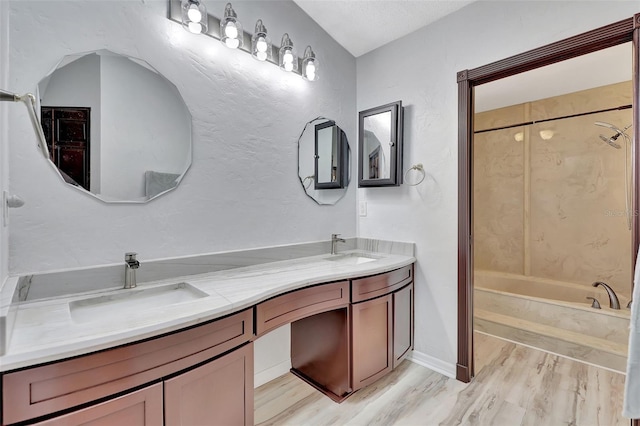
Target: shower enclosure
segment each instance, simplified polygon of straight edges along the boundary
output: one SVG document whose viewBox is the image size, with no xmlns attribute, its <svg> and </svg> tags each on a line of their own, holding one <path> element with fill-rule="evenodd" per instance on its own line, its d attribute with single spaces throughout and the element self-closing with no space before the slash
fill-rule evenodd
<svg viewBox="0 0 640 426">
<path fill-rule="evenodd" d="M 632 85 L 629 81 L 479 113 L 475 115 L 473 151 L 475 326 L 477 330 L 620 371 L 625 368 L 629 315 L 627 307 L 631 289 L 632 253 L 631 218 L 635 213 L 630 209 L 631 165 L 631 140 L 627 132 L 632 121 Z M 596 281 L 607 282 L 620 298 L 621 310 L 610 309 L 607 291 L 591 286 Z M 591 298 L 599 299 L 601 309 L 593 308 Z"/>
</svg>

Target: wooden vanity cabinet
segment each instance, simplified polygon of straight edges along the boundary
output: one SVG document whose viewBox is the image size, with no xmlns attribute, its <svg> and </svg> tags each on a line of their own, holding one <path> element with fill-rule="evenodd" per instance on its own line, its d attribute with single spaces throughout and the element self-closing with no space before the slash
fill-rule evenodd
<svg viewBox="0 0 640 426">
<path fill-rule="evenodd" d="M 352 385 L 354 391 L 375 382 L 396 367 L 408 354 L 413 347 L 413 264 L 391 272 L 352 281 L 352 312 L 351 319 L 352 341 Z"/>
<path fill-rule="evenodd" d="M 48 424 L 81 424 L 75 418 L 84 418 L 79 409 L 91 416 L 105 417 L 112 409 L 114 414 L 121 410 L 112 397 L 122 397 L 126 401 L 134 401 L 136 393 L 125 393 L 149 385 L 153 386 L 167 384 L 172 393 L 171 399 L 167 400 L 167 387 L 164 387 L 164 399 L 168 404 L 159 403 L 161 407 L 181 413 L 181 403 L 175 402 L 172 397 L 183 392 L 187 394 L 196 386 L 208 389 L 208 395 L 224 394 L 232 387 L 234 395 L 239 395 L 238 389 L 243 388 L 245 398 L 239 399 L 240 403 L 251 402 L 247 408 L 251 414 L 244 413 L 244 420 L 233 424 L 251 424 L 253 409 L 253 364 L 252 345 L 253 335 L 253 309 L 249 309 L 230 316 L 148 340 L 52 363 L 2 374 L 2 424 L 6 425 L 61 413 L 60 423 L 43 423 Z M 143 393 L 145 400 L 129 410 L 129 415 L 155 406 L 149 393 Z M 217 406 L 223 412 L 229 409 L 237 419 L 237 407 L 227 404 Z M 208 410 L 214 403 L 209 401 L 200 405 L 199 410 Z M 197 375 L 202 377 L 198 385 L 191 385 Z M 234 381 L 227 383 L 218 381 L 219 376 Z M 191 410 L 195 409 L 184 400 Z M 118 424 L 109 420 L 108 424 Z"/>
<path fill-rule="evenodd" d="M 35 424 L 41 426 L 61 426 L 80 425 L 103 426 L 121 425 L 132 426 L 157 426 L 163 424 L 163 389 L 161 382 L 110 400 Z"/>
<path fill-rule="evenodd" d="M 392 295 L 386 295 L 367 301 L 352 305 L 352 349 L 353 353 L 352 364 L 353 390 L 357 390 L 377 380 L 392 370 L 393 366 L 393 300 Z"/>
<path fill-rule="evenodd" d="M 167 426 L 174 425 L 253 425 L 253 388 L 254 370 L 253 343 L 249 343 L 241 348 L 201 366 L 164 381 L 164 404 L 165 422 Z"/>
</svg>

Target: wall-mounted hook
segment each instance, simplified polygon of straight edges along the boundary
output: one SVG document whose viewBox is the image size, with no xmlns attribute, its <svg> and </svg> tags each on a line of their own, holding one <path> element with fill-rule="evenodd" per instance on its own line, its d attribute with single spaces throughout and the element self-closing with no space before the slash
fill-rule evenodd
<svg viewBox="0 0 640 426">
<path fill-rule="evenodd" d="M 8 215 L 9 217 L 8 210 L 10 208 L 17 208 L 21 207 L 26 203 L 23 199 L 16 195 L 10 195 L 7 191 L 3 191 L 2 198 L 3 226 L 8 226 Z"/>
</svg>

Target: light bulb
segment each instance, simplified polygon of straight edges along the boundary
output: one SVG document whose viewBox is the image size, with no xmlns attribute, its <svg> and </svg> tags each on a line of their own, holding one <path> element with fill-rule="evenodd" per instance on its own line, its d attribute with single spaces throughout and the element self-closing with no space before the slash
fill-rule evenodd
<svg viewBox="0 0 640 426">
<path fill-rule="evenodd" d="M 197 34 L 201 33 L 202 31 L 202 26 L 200 23 L 196 22 L 189 22 L 188 24 L 188 28 L 190 32 Z"/>
<path fill-rule="evenodd" d="M 225 33 L 226 37 L 233 39 L 237 39 L 238 35 L 238 30 L 235 24 L 235 23 L 231 22 L 231 21 L 226 24 L 225 29 Z"/>
<path fill-rule="evenodd" d="M 291 62 L 285 62 L 284 65 L 284 69 L 289 72 L 293 70 L 293 63 Z"/>
<path fill-rule="evenodd" d="M 292 65 L 294 59 L 291 50 L 288 50 L 284 53 L 283 58 L 283 63 L 286 64 L 290 64 Z"/>
<path fill-rule="evenodd" d="M 263 61 L 265 61 L 267 58 L 267 54 L 266 52 L 258 51 L 255 56 L 258 60 Z"/>
<path fill-rule="evenodd" d="M 225 41 L 226 46 L 232 49 L 234 49 L 238 48 L 240 43 L 238 39 L 236 38 L 227 38 Z"/>
<path fill-rule="evenodd" d="M 315 75 L 316 67 L 313 61 L 309 61 L 306 66 L 306 70 L 307 74 L 313 73 Z"/>
<path fill-rule="evenodd" d="M 306 76 L 307 80 L 312 81 L 314 81 L 316 77 L 315 70 L 315 69 L 312 71 L 307 70 Z"/>
<path fill-rule="evenodd" d="M 202 18 L 202 14 L 198 8 L 198 6 L 194 4 L 190 5 L 188 10 L 187 15 L 190 21 L 197 23 L 201 22 Z"/>
<path fill-rule="evenodd" d="M 268 48 L 268 45 L 264 37 L 259 37 L 256 43 L 256 48 L 258 52 L 266 52 Z"/>
</svg>

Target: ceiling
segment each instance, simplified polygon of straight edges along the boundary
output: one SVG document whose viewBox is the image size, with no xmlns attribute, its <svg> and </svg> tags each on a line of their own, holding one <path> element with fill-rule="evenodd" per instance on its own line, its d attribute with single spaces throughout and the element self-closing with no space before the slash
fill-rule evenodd
<svg viewBox="0 0 640 426">
<path fill-rule="evenodd" d="M 440 19 L 447 15 L 460 9 L 476 0 L 292 0 L 339 43 L 353 55 L 357 57 L 399 38 Z"/>
<path fill-rule="evenodd" d="M 480 112 L 556 96 L 602 86 L 631 80 L 633 67 L 632 62 L 632 42 L 622 44 L 564 61 L 482 85 L 476 87 L 474 94 L 476 112 Z"/>
</svg>

